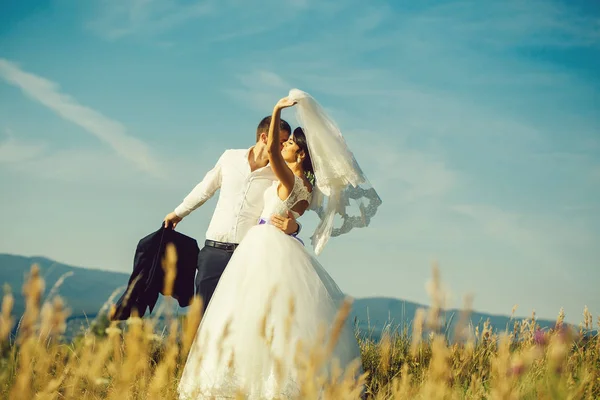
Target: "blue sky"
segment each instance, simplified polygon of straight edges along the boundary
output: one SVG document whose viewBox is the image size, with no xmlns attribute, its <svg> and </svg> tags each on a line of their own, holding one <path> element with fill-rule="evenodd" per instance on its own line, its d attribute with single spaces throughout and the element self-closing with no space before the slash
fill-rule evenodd
<svg viewBox="0 0 600 400">
<path fill-rule="evenodd" d="M 464 294 L 473 293 L 476 310 L 508 314 L 517 303 L 517 314 L 554 318 L 563 306 L 570 321 L 579 322 L 585 304 L 596 315 L 600 314 L 600 87 L 600 8 L 595 1 L 415 2 L 292 0 L 249 2 L 240 1 L 94 0 L 24 0 L 5 4 L 0 19 L 0 204 L 2 219 L 0 252 L 46 256 L 69 264 L 129 272 L 137 240 L 159 227 L 163 216 L 177 206 L 226 148 L 246 148 L 252 145 L 256 123 L 294 86 L 310 93 L 331 112 L 363 168 L 384 201 L 370 227 L 331 241 L 319 258 L 344 290 L 356 297 L 387 296 L 428 303 L 426 283 L 430 278 L 432 262 L 438 261 L 453 306 L 461 306 Z M 214 204 L 212 200 L 181 223 L 180 230 L 202 241 Z M 303 239 L 314 226 L 314 218 L 308 215 Z M 295 124 L 292 111 L 283 116 Z"/>
</svg>

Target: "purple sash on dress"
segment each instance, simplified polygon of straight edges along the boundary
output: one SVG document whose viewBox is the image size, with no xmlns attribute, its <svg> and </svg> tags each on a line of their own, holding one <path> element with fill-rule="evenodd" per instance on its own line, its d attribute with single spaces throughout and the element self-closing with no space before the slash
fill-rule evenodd
<svg viewBox="0 0 600 400">
<path fill-rule="evenodd" d="M 304 242 L 299 238 L 298 238 L 296 233 L 291 234 L 288 236 L 291 236 L 297 240 L 304 246 Z M 258 223 L 259 225 L 266 224 L 271 224 L 262 218 L 260 218 Z"/>
</svg>

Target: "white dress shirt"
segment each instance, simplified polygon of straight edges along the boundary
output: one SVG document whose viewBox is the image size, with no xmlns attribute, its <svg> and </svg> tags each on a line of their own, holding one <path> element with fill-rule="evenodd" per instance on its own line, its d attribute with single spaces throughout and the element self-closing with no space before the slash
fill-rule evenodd
<svg viewBox="0 0 600 400">
<path fill-rule="evenodd" d="M 278 179 L 269 165 L 251 172 L 248 158 L 250 149 L 242 150 L 227 150 L 222 154 L 214 168 L 207 173 L 202 181 L 185 197 L 183 201 L 174 211 L 179 217 L 185 217 L 212 197 L 218 189 L 221 189 L 216 207 L 206 234 L 206 239 L 229 243 L 239 243 L 251 227 L 257 224 L 264 206 L 264 193 Z"/>
</svg>

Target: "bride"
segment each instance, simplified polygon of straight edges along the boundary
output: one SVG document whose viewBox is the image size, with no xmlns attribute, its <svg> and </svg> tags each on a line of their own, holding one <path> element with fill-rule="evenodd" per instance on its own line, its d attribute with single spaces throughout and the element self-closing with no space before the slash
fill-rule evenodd
<svg viewBox="0 0 600 400">
<path fill-rule="evenodd" d="M 265 203 L 260 222 L 249 231 L 236 250 L 222 276 L 200 324 L 186 362 L 178 388 L 180 399 L 219 398 L 234 398 L 239 392 L 250 398 L 295 398 L 306 394 L 307 387 L 317 387 L 320 374 L 330 381 L 334 367 L 348 371 L 355 384 L 355 395 L 360 397 L 362 389 L 359 377 L 362 372 L 359 347 L 350 321 L 340 320 L 338 312 L 346 296 L 316 259 L 308 253 L 300 239 L 285 234 L 268 223 L 272 215 L 285 215 L 291 211 L 297 219 L 310 207 L 320 215 L 321 222 L 312 238 L 316 253 L 320 252 L 330 236 L 340 235 L 355 227 L 366 226 L 381 201 L 374 190 L 359 187 L 369 185 L 336 127 L 310 95 L 294 88 L 288 96 L 280 100 L 274 108 L 267 141 L 270 165 L 278 179 L 265 193 Z M 296 129 L 280 152 L 279 125 L 281 110 L 298 104 L 298 120 L 305 127 Z M 350 217 L 345 209 L 353 200 L 360 204 L 360 217 Z M 336 213 L 342 215 L 344 222 L 341 228 L 334 229 L 333 220 Z M 360 201 L 365 198 L 370 200 L 366 207 Z M 319 364 L 318 354 L 323 355 Z"/>
</svg>

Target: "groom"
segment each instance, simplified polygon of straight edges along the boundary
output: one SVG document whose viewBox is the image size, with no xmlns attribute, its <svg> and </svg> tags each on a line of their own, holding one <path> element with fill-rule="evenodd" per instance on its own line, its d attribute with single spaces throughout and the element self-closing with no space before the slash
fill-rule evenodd
<svg viewBox="0 0 600 400">
<path fill-rule="evenodd" d="M 174 229 L 181 220 L 212 197 L 218 189 L 221 189 L 216 207 L 206 234 L 206 241 L 198 256 L 198 272 L 196 276 L 196 294 L 202 295 L 204 311 L 205 311 L 220 278 L 235 249 L 251 227 L 257 224 L 264 205 L 263 197 L 265 192 L 277 179 L 268 162 L 267 140 L 271 116 L 261 119 L 256 131 L 256 144 L 249 149 L 226 150 L 221 156 L 213 169 L 208 172 L 200 183 L 184 198 L 183 202 L 164 218 L 164 226 Z M 291 214 L 286 217 L 273 216 L 271 223 L 287 234 L 299 233 L 300 227 Z M 287 141 L 291 133 L 291 127 L 286 121 L 280 120 L 280 147 Z"/>
</svg>

